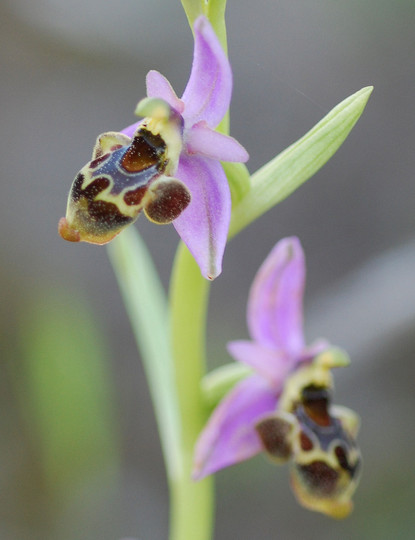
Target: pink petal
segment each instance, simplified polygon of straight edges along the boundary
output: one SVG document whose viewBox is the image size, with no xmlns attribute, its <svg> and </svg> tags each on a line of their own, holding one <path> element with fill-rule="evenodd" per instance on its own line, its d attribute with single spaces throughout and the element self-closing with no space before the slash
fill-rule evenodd
<svg viewBox="0 0 415 540">
<path fill-rule="evenodd" d="M 250 158 L 245 149 L 233 138 L 215 131 L 208 127 L 205 122 L 199 122 L 186 132 L 186 147 L 188 152 L 192 154 L 200 154 L 213 159 L 229 162 L 245 162 Z"/>
<path fill-rule="evenodd" d="M 195 40 L 193 62 L 190 77 L 182 98 L 185 105 L 184 115 L 186 128 L 204 119 L 210 127 L 215 128 L 219 123 L 229 108 L 232 90 L 232 74 L 230 65 L 226 55 L 221 46 L 219 41 L 207 19 L 203 16 L 199 16 L 194 23 Z"/>
<path fill-rule="evenodd" d="M 303 294 L 305 282 L 305 263 L 304 254 L 300 242 L 296 237 L 284 239 L 277 243 L 257 273 L 250 291 L 247 312 L 247 321 L 252 338 L 267 347 L 280 349 L 290 356 L 298 355 L 304 347 L 303 324 Z"/>
<path fill-rule="evenodd" d="M 236 360 L 252 367 L 258 375 L 268 380 L 269 383 L 274 389 L 277 395 L 281 390 L 282 386 L 286 377 L 295 365 L 292 357 L 288 357 L 281 351 L 271 348 L 265 347 L 255 342 L 239 340 L 241 341 L 232 341 L 227 344 L 227 348 L 230 353 Z"/>
<path fill-rule="evenodd" d="M 225 174 L 219 162 L 199 156 L 190 156 L 182 154 L 176 175 L 188 188 L 192 198 L 188 208 L 172 223 L 194 257 L 200 268 L 203 276 L 209 279 L 213 279 L 221 273 L 223 255 L 226 244 L 230 218 L 231 206 L 230 191 Z"/>
<path fill-rule="evenodd" d="M 182 100 L 178 98 L 175 92 L 167 79 L 161 74 L 154 70 L 152 70 L 147 73 L 146 79 L 147 97 L 160 98 L 167 102 L 171 107 L 181 114 L 184 109 L 184 104 Z"/>
<path fill-rule="evenodd" d="M 198 440 L 195 448 L 194 469 L 194 479 L 200 479 L 220 469 L 250 458 L 262 450 L 261 444 L 255 429 L 255 424 L 260 417 L 275 410 L 277 401 L 272 390 L 262 378 L 256 376 L 252 376 L 237 384 L 233 389 L 221 402 L 213 413 Z"/>
</svg>

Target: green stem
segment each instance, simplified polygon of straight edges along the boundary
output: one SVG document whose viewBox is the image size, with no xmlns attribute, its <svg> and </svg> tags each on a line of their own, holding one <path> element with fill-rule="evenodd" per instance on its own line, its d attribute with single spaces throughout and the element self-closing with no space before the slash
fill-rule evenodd
<svg viewBox="0 0 415 540">
<path fill-rule="evenodd" d="M 171 540 L 210 540 L 213 528 L 214 500 L 214 487 L 213 476 L 196 483 L 191 481 L 191 475 L 194 447 L 208 414 L 200 387 L 200 383 L 205 373 L 205 334 L 209 284 L 201 275 L 200 269 L 184 244 L 180 243 L 177 253 L 171 281 L 170 295 L 172 350 L 178 398 L 179 414 L 181 419 L 182 477 L 175 484 L 171 505 L 172 526 L 171 533 Z M 225 18 L 226 0 L 212 0 L 208 3 L 201 0 L 181 0 L 192 29 L 196 17 L 203 11 L 210 21 L 226 53 L 227 50 Z M 217 129 L 225 134 L 229 133 L 229 113 L 227 113 Z"/>
<path fill-rule="evenodd" d="M 211 537 L 213 522 L 213 479 L 209 477 L 199 482 L 192 482 L 191 477 L 192 462 L 195 442 L 203 427 L 206 417 L 206 411 L 200 390 L 200 382 L 205 372 L 205 331 L 209 284 L 200 274 L 200 270 L 186 247 L 181 243 L 177 253 L 172 276 L 170 297 L 172 349 L 178 399 L 179 413 L 181 420 L 181 467 L 182 475 L 175 481 L 171 509 L 172 521 L 171 540 L 207 540 Z"/>
</svg>

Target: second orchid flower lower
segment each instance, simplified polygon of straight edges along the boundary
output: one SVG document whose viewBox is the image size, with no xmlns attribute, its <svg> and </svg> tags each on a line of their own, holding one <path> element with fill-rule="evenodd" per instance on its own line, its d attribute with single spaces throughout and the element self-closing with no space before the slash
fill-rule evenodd
<svg viewBox="0 0 415 540">
<path fill-rule="evenodd" d="M 248 302 L 247 321 L 252 341 L 232 341 L 227 348 L 236 360 L 252 368 L 253 374 L 237 384 L 218 405 L 198 440 L 195 453 L 194 478 L 199 479 L 220 469 L 252 457 L 263 450 L 273 461 L 280 462 L 291 460 L 292 484 L 299 502 L 308 508 L 339 518 L 347 516 L 352 508 L 351 497 L 357 485 L 360 472 L 360 455 L 355 442 L 359 424 L 358 416 L 348 408 L 331 405 L 332 379 L 330 368 L 347 365 L 347 356 L 324 340 L 319 340 L 309 346 L 305 345 L 303 331 L 303 294 L 305 282 L 305 262 L 302 248 L 298 238 L 285 238 L 276 245 L 259 270 L 253 282 Z"/>
</svg>

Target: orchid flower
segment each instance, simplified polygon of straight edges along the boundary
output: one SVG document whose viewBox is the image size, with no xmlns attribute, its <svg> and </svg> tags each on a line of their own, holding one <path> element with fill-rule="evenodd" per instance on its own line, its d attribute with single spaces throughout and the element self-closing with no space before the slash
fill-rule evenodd
<svg viewBox="0 0 415 540">
<path fill-rule="evenodd" d="M 194 22 L 194 54 L 191 74 L 182 98 L 178 98 L 167 79 L 156 71 L 150 71 L 146 79 L 147 97 L 138 104 L 136 114 L 146 117 L 118 133 L 110 132 L 99 136 L 90 162 L 82 169 L 75 179 L 69 196 L 66 218 L 60 219 L 59 230 L 61 237 L 71 241 L 84 241 L 100 244 L 106 243 L 137 218 L 142 209 L 149 219 L 157 223 L 172 223 L 199 265 L 203 276 L 211 280 L 220 274 L 231 214 L 231 199 L 229 185 L 220 161 L 245 162 L 248 158 L 247 152 L 236 140 L 215 130 L 229 109 L 232 89 L 232 76 L 230 64 L 209 22 L 203 15 Z"/>
<path fill-rule="evenodd" d="M 250 293 L 247 311 L 247 322 L 252 341 L 234 341 L 228 344 L 228 350 L 235 359 L 252 368 L 253 373 L 236 385 L 218 405 L 200 436 L 195 449 L 194 478 L 199 479 L 220 469 L 247 459 L 263 451 L 277 463 L 292 459 L 292 484 L 298 500 L 307 507 L 335 517 L 343 517 L 351 511 L 351 496 L 357 484 L 360 459 L 354 440 L 358 429 L 358 420 L 356 414 L 346 408 L 330 406 L 330 392 L 333 386 L 330 368 L 347 364 L 345 355 L 334 349 L 324 340 L 319 340 L 310 346 L 305 345 L 303 330 L 303 295 L 305 280 L 305 259 L 298 238 L 285 238 L 276 245 L 256 275 Z"/>
</svg>

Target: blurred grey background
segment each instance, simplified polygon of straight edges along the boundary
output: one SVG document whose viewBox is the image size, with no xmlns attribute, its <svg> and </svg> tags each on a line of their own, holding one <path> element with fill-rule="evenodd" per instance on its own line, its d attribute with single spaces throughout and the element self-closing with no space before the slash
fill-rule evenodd
<svg viewBox="0 0 415 540">
<path fill-rule="evenodd" d="M 131 124 L 136 103 L 145 93 L 145 73 L 152 68 L 164 73 L 180 95 L 188 78 L 192 54 L 192 38 L 179 0 L 125 0 L 118 2 L 67 0 L 6 0 L 0 5 L 1 233 L 0 490 L 0 538 L 7 540 L 113 540 L 128 536 L 144 540 L 167 538 L 168 500 L 159 443 L 144 375 L 105 248 L 65 243 L 57 236 L 57 222 L 65 212 L 67 191 L 76 172 L 88 160 L 97 134 Z M 414 488 L 415 276 L 415 134 L 414 1 L 352 0 L 343 3 L 332 0 L 229 0 L 227 12 L 229 51 L 235 77 L 230 132 L 249 150 L 251 173 L 306 132 L 337 103 L 365 85 L 376 87 L 364 114 L 336 156 L 301 189 L 235 238 L 227 248 L 223 274 L 212 286 L 208 335 L 209 366 L 227 363 L 226 340 L 246 337 L 245 310 L 248 288 L 260 263 L 280 237 L 296 234 L 302 239 L 307 258 L 306 332 L 309 340 L 322 335 L 351 352 L 352 365 L 337 374 L 336 402 L 358 410 L 363 420 L 359 439 L 364 458 L 364 472 L 351 517 L 340 523 L 299 508 L 289 490 L 287 469 L 272 466 L 261 457 L 217 474 L 217 540 L 237 539 L 413 539 L 415 534 Z M 137 224 L 154 257 L 166 286 L 178 240 L 172 227 L 157 227 L 140 218 Z M 97 412 L 85 418 L 85 431 L 57 416 L 59 399 L 65 394 L 65 413 L 74 409 L 82 420 L 84 412 L 76 378 L 86 383 L 85 393 Z M 102 428 L 80 461 L 71 465 L 64 456 L 76 454 L 97 422 Z M 67 380 L 75 392 L 60 385 Z M 108 422 L 100 417 L 106 409 Z"/>
</svg>

